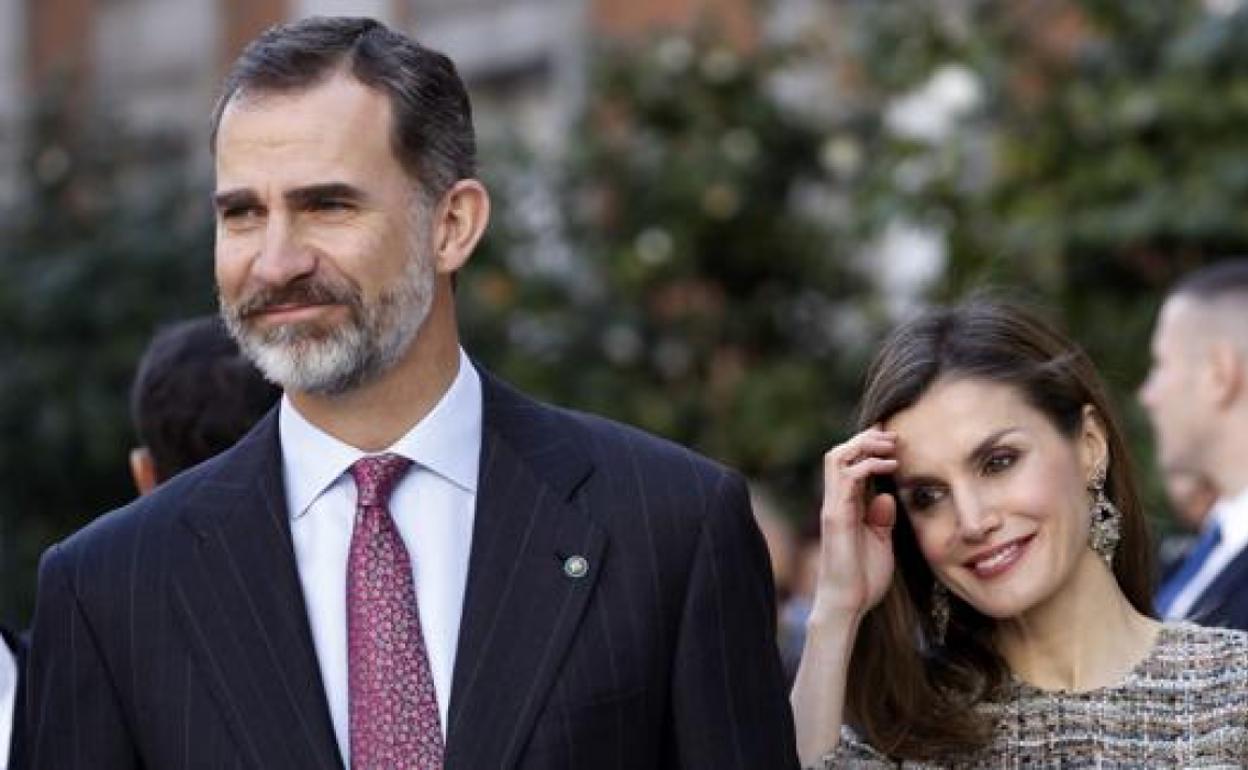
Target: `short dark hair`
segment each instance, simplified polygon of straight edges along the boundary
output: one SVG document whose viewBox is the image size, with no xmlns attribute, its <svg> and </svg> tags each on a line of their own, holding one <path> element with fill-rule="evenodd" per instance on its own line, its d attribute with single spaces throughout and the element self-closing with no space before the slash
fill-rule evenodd
<svg viewBox="0 0 1248 770">
<path fill-rule="evenodd" d="M 314 17 L 269 28 L 245 48 L 227 75 L 211 119 L 211 148 L 215 152 L 218 131 L 224 109 L 238 94 L 292 93 L 316 86 L 341 70 L 348 72 L 362 84 L 388 95 L 392 111 L 391 142 L 393 152 L 409 176 L 418 182 L 427 202 L 437 201 L 456 181 L 476 176 L 476 143 L 468 94 L 451 59 L 370 18 L 346 17 Z"/>
<path fill-rule="evenodd" d="M 1211 301 L 1220 299 L 1232 294 L 1244 294 L 1244 299 L 1248 299 L 1248 257 L 1236 257 L 1218 260 L 1184 275 L 1172 288 L 1170 296 L 1191 296 L 1201 301 Z"/>
<path fill-rule="evenodd" d="M 159 330 L 142 356 L 130 394 L 131 414 L 139 441 L 148 448 L 154 460 L 158 481 L 162 481 L 231 447 L 274 405 L 281 393 L 241 353 L 219 318 L 206 316 L 172 324 Z"/>
<path fill-rule="evenodd" d="M 1105 430 L 1109 456 L 1105 492 L 1121 513 L 1121 536 L 1111 569 L 1127 600 L 1142 614 L 1152 616 L 1152 563 L 1148 529 L 1138 498 L 1130 454 L 1109 396 L 1089 357 L 1072 341 L 1038 315 L 1018 305 L 988 296 L 977 296 L 958 305 L 933 310 L 897 328 L 882 345 L 868 371 L 858 419 L 859 429 L 882 422 L 917 403 L 938 380 L 969 379 L 1009 386 L 1065 436 L 1074 439 L 1083 423 L 1085 406 L 1093 406 Z M 899 514 L 893 536 L 897 574 L 881 602 L 866 615 L 855 643 L 847 690 L 847 715 L 875 745 L 904 758 L 934 759 L 976 750 L 988 739 L 992 727 L 974 705 L 993 694 L 1008 680 L 1008 669 L 992 643 L 993 621 L 951 595 L 951 614 L 943 644 L 938 642 L 931 611 L 934 576 L 922 555 L 907 517 Z"/>
</svg>

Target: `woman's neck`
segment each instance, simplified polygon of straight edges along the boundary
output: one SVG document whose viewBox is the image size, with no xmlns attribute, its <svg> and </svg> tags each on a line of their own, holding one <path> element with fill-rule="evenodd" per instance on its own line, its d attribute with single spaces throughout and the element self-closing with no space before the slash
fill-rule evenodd
<svg viewBox="0 0 1248 770">
<path fill-rule="evenodd" d="M 996 636 L 996 646 L 1015 676 L 1039 688 L 1049 690 L 1084 691 L 1114 685 L 1150 653 L 1161 625 L 1138 612 L 1125 597 L 1112 574 L 1094 553 L 1089 551 L 1069 580 L 1053 597 L 1018 617 L 1000 622 Z"/>
</svg>

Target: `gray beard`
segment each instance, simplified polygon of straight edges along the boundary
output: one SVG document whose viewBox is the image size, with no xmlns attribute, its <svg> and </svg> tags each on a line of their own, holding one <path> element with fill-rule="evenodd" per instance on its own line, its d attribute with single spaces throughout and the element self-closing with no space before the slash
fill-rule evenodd
<svg viewBox="0 0 1248 770">
<path fill-rule="evenodd" d="M 324 396 L 339 396 L 372 382 L 393 368 L 408 350 L 427 319 L 432 305 L 435 278 L 431 260 L 424 249 L 415 249 L 398 287 L 384 292 L 370 305 L 353 293 L 348 304 L 350 316 L 346 322 L 330 328 L 308 323 L 282 326 L 261 332 L 251 327 L 238 306 L 230 306 L 219 297 L 222 316 L 229 331 L 246 357 L 253 362 L 267 379 L 287 390 Z"/>
</svg>

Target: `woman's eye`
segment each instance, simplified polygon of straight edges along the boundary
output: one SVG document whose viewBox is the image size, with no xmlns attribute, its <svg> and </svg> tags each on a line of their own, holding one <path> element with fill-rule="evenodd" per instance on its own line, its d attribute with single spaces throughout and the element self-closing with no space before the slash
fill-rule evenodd
<svg viewBox="0 0 1248 770">
<path fill-rule="evenodd" d="M 909 509 L 914 512 L 920 512 L 929 509 L 938 503 L 941 497 L 941 493 L 938 489 L 927 487 L 920 487 L 910 490 L 907 495 L 906 504 Z"/>
<path fill-rule="evenodd" d="M 1016 453 L 1008 451 L 999 451 L 991 453 L 986 459 L 983 468 L 985 473 L 989 475 L 998 474 L 1012 467 L 1017 458 Z"/>
</svg>

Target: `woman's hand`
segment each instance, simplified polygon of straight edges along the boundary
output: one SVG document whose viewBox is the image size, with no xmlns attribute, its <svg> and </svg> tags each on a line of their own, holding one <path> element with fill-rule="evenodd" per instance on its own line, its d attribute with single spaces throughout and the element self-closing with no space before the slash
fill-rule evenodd
<svg viewBox="0 0 1248 770">
<path fill-rule="evenodd" d="M 891 537 L 897 511 L 896 501 L 892 495 L 882 493 L 869 497 L 868 479 L 874 474 L 889 475 L 896 471 L 896 435 L 877 425 L 865 430 L 824 455 L 824 494 L 821 512 L 821 557 L 812 620 L 841 616 L 859 617 L 881 600 L 892 578 L 894 561 Z"/>
<path fill-rule="evenodd" d="M 821 515 L 821 555 L 816 589 L 804 650 L 791 697 L 799 756 L 806 767 L 835 751 L 839 743 L 849 662 L 861 617 L 882 598 L 892 578 L 894 563 L 891 536 L 897 510 L 896 500 L 889 494 L 877 494 L 868 500 L 869 476 L 896 472 L 896 435 L 874 426 L 829 451 L 824 458 L 825 489 Z"/>
</svg>

